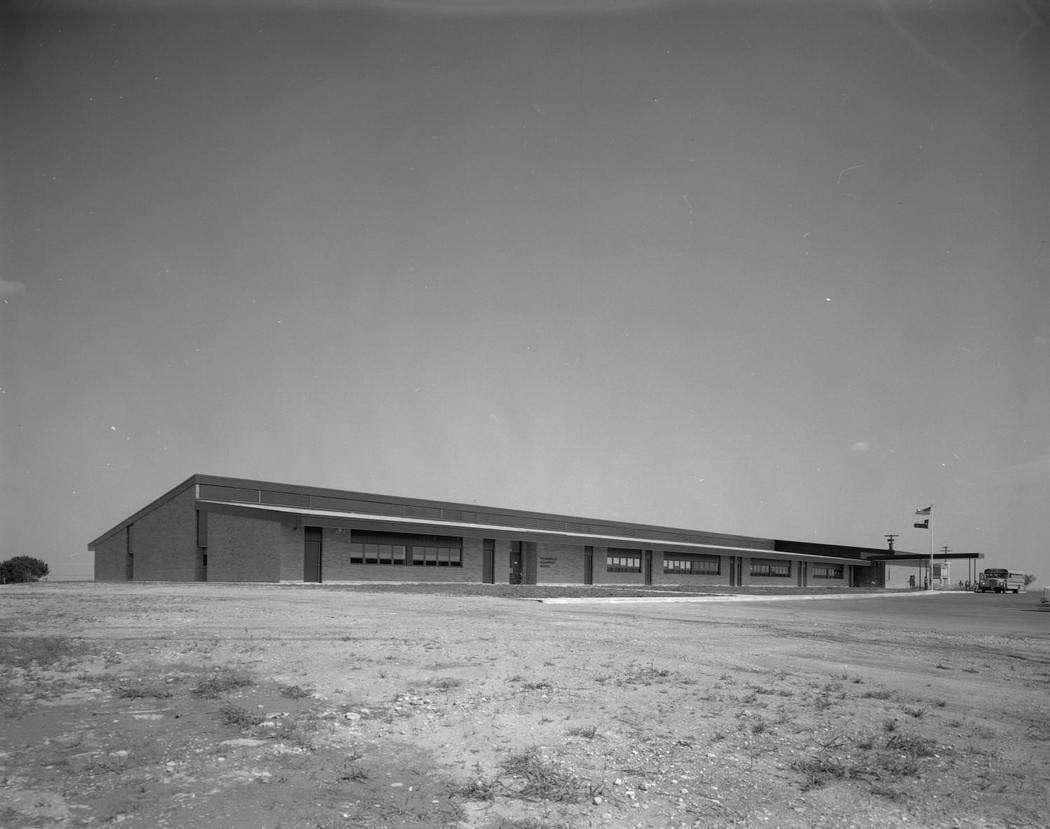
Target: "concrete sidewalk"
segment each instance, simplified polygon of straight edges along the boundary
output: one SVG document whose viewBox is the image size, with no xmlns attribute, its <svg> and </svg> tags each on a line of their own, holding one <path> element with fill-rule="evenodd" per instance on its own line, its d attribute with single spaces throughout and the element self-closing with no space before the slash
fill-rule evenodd
<svg viewBox="0 0 1050 829">
<path fill-rule="evenodd" d="M 693 603 L 716 602 L 758 602 L 869 598 L 876 597 L 926 597 L 960 593 L 968 591 L 930 591 L 839 594 L 814 594 L 792 595 L 788 594 L 764 595 L 731 594 L 723 595 L 679 596 L 570 597 L 555 597 L 549 598 L 539 597 L 533 600 L 543 603 L 555 604 L 628 603 Z"/>
</svg>

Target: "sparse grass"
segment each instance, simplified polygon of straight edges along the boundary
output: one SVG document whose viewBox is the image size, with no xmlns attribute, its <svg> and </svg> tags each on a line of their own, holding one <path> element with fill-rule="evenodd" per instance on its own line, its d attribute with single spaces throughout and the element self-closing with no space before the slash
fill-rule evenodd
<svg viewBox="0 0 1050 829">
<path fill-rule="evenodd" d="M 510 756 L 501 763 L 501 769 L 505 774 L 521 781 L 520 785 L 514 788 L 516 796 L 522 799 L 555 801 L 556 802 L 577 802 L 585 797 L 587 793 L 583 784 L 562 765 L 553 759 L 544 755 L 538 747 L 533 746 Z"/>
<path fill-rule="evenodd" d="M 649 665 L 639 666 L 632 665 L 628 668 L 618 677 L 614 681 L 617 686 L 632 684 L 648 685 L 657 680 L 669 678 L 673 674 L 670 670 L 655 667 L 654 662 L 650 661 Z"/>
<path fill-rule="evenodd" d="M 479 775 L 458 786 L 451 788 L 450 794 L 461 799 L 475 801 L 491 801 L 495 799 L 497 782 Z"/>
<path fill-rule="evenodd" d="M 818 788 L 836 780 L 868 780 L 873 794 L 896 797 L 889 784 L 914 776 L 919 770 L 921 760 L 936 755 L 940 747 L 935 741 L 918 735 L 894 734 L 886 739 L 881 749 L 876 749 L 872 735 L 858 735 L 852 747 L 863 754 L 857 756 L 837 739 L 822 747 L 823 750 L 795 761 L 791 766 L 804 776 L 803 790 Z M 840 755 L 833 755 L 826 750 L 832 748 L 845 749 Z"/>
<path fill-rule="evenodd" d="M 903 706 L 902 711 L 906 714 L 916 719 L 920 719 L 927 713 L 927 709 L 917 706 Z"/>
<path fill-rule="evenodd" d="M 238 706 L 228 704 L 219 709 L 219 713 L 222 720 L 225 725 L 238 727 L 244 729 L 248 729 L 258 725 L 263 722 L 263 717 Z"/>
<path fill-rule="evenodd" d="M 55 636 L 31 637 L 0 637 L 0 665 L 7 665 L 22 668 L 27 668 L 34 664 L 42 668 L 49 667 L 78 655 L 88 653 L 84 643 L 64 637 Z"/>
<path fill-rule="evenodd" d="M 597 734 L 597 727 L 593 725 L 588 726 L 578 726 L 570 727 L 567 731 L 567 735 L 593 740 Z"/>
<path fill-rule="evenodd" d="M 511 818 L 501 817 L 498 823 L 493 826 L 492 829 L 564 829 L 569 829 L 570 825 L 565 823 L 553 824 L 533 817 Z"/>
<path fill-rule="evenodd" d="M 192 689 L 191 693 L 202 698 L 216 698 L 229 691 L 253 685 L 254 680 L 249 673 L 239 670 L 227 670 L 212 675 L 202 680 Z"/>
<path fill-rule="evenodd" d="M 804 775 L 803 791 L 821 787 L 835 780 L 846 779 L 853 777 L 854 768 L 850 765 L 835 757 L 826 755 L 819 755 L 800 759 L 791 766 L 797 771 Z"/>
<path fill-rule="evenodd" d="M 874 689 L 865 692 L 859 696 L 863 699 L 870 699 L 887 700 L 892 699 L 896 696 L 894 692 L 886 689 Z"/>
<path fill-rule="evenodd" d="M 552 683 L 546 680 L 527 680 L 517 677 L 510 680 L 520 682 L 523 690 L 532 691 L 550 691 L 554 689 Z"/>
<path fill-rule="evenodd" d="M 448 691 L 460 687 L 463 683 L 462 679 L 451 677 L 440 677 L 429 680 L 426 685 L 437 690 Z"/>
<path fill-rule="evenodd" d="M 343 782 L 363 782 L 369 778 L 369 772 L 357 762 L 362 756 L 354 754 L 347 758 L 344 762 L 343 770 L 338 779 Z"/>
<path fill-rule="evenodd" d="M 759 686 L 751 683 L 747 683 L 746 687 L 755 694 L 770 695 L 784 697 L 791 697 L 795 695 L 792 691 L 780 688 Z"/>
<path fill-rule="evenodd" d="M 118 697 L 124 699 L 145 699 L 149 698 L 162 699 L 170 698 L 174 695 L 170 683 L 153 680 L 129 679 L 120 682 L 116 688 L 115 692 Z"/>
<path fill-rule="evenodd" d="M 916 735 L 896 734 L 886 740 L 886 748 L 906 755 L 915 758 L 934 756 L 937 752 L 938 744 L 933 740 Z"/>
<path fill-rule="evenodd" d="M 280 694 L 285 697 L 291 699 L 303 699 L 308 697 L 312 694 L 309 690 L 305 689 L 298 685 L 280 685 L 279 690 Z"/>
</svg>

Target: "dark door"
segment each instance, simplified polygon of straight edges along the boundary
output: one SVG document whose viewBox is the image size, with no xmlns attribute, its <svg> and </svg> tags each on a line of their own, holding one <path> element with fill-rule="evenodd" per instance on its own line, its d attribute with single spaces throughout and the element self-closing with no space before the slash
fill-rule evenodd
<svg viewBox="0 0 1050 829">
<path fill-rule="evenodd" d="M 484 539 L 483 544 L 483 583 L 490 584 L 494 583 L 495 556 L 494 555 L 494 539 Z"/>
<path fill-rule="evenodd" d="M 533 585 L 537 584 L 538 570 L 538 545 L 534 542 L 522 542 L 523 566 L 523 583 L 529 585 Z"/>
<path fill-rule="evenodd" d="M 644 574 L 644 581 L 645 585 L 652 585 L 653 552 L 652 550 L 644 550 L 644 562 L 643 566 Z"/>
<path fill-rule="evenodd" d="M 523 559 L 522 542 L 511 542 L 509 576 L 509 583 L 515 585 L 522 584 L 523 568 Z"/>
<path fill-rule="evenodd" d="M 584 585 L 593 585 L 593 564 L 594 552 L 592 546 L 586 546 L 584 549 Z"/>
<path fill-rule="evenodd" d="M 133 577 L 134 568 L 133 563 L 133 554 L 131 546 L 131 525 L 127 525 L 125 532 L 125 546 L 126 550 L 125 561 L 125 574 L 126 580 L 131 581 Z"/>
<path fill-rule="evenodd" d="M 322 538 L 322 528 L 316 527 L 305 527 L 304 532 L 304 573 L 303 578 L 304 582 L 321 582 Z"/>
</svg>

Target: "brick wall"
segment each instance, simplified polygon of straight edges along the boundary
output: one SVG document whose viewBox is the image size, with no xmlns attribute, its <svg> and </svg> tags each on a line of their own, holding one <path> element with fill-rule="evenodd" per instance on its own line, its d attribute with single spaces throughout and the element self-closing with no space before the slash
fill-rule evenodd
<svg viewBox="0 0 1050 829">
<path fill-rule="evenodd" d="M 537 584 L 582 584 L 584 579 L 584 545 L 576 544 L 540 542 L 537 548 Z"/>
<path fill-rule="evenodd" d="M 283 561 L 282 548 L 287 545 L 288 533 L 280 522 L 269 519 L 260 519 L 214 512 L 208 515 L 208 556 L 207 579 L 211 581 L 275 582 L 281 579 Z M 302 555 L 300 551 L 298 581 L 302 580 Z"/>
<path fill-rule="evenodd" d="M 94 556 L 94 580 L 99 581 L 124 581 L 126 577 L 126 537 L 123 529 L 96 545 Z"/>
<path fill-rule="evenodd" d="M 275 531 L 277 539 L 279 563 L 279 581 L 284 582 L 302 582 L 304 575 L 304 559 L 305 553 L 303 528 L 296 524 L 278 523 Z M 322 540 L 322 559 L 324 544 Z"/>
<path fill-rule="evenodd" d="M 195 496 L 193 487 L 189 487 L 158 505 L 131 525 L 131 551 L 133 555 L 133 580 L 195 581 L 198 573 L 199 550 L 197 546 Z"/>
</svg>

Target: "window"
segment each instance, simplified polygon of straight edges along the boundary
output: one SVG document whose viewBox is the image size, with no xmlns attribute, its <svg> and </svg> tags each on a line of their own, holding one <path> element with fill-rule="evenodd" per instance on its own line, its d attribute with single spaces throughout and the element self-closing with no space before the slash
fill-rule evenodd
<svg viewBox="0 0 1050 829">
<path fill-rule="evenodd" d="M 413 565 L 419 566 L 462 567 L 462 549 L 450 547 L 427 546 L 425 547 L 413 547 Z"/>
<path fill-rule="evenodd" d="M 421 566 L 462 567 L 462 539 L 455 537 L 414 535 L 399 533 L 366 532 L 351 531 L 353 540 L 349 545 L 351 564 L 368 564 L 382 566 Z"/>
<path fill-rule="evenodd" d="M 664 553 L 663 560 L 663 573 L 669 574 L 714 575 L 720 575 L 721 557 L 716 555 L 692 555 L 673 553 Z"/>
<path fill-rule="evenodd" d="M 814 564 L 812 567 L 812 577 L 816 579 L 844 579 L 844 570 L 843 565 L 830 565 Z"/>
<path fill-rule="evenodd" d="M 790 577 L 791 573 L 791 562 L 787 561 L 763 559 L 751 559 L 750 564 L 750 576 L 757 576 L 780 577 Z"/>
<path fill-rule="evenodd" d="M 641 551 L 629 549 L 609 548 L 607 552 L 607 572 L 632 573 L 641 573 L 642 569 L 641 564 Z"/>
</svg>

